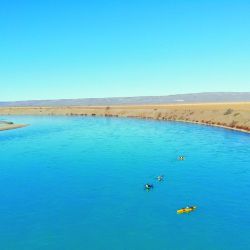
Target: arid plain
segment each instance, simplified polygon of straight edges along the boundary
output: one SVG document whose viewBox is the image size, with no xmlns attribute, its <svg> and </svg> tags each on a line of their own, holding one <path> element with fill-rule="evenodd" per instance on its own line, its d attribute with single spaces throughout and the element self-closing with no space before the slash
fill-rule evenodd
<svg viewBox="0 0 250 250">
<path fill-rule="evenodd" d="M 203 124 L 222 127 L 245 132 L 250 132 L 250 102 L 236 102 L 232 103 L 207 103 L 183 104 L 139 105 L 133 105 L 101 106 L 71 106 L 49 107 L 0 107 L 0 115 L 48 115 L 87 116 L 126 117 L 137 118 L 163 120 L 167 120 L 187 122 Z M 7 129 L 7 124 L 4 128 Z"/>
</svg>

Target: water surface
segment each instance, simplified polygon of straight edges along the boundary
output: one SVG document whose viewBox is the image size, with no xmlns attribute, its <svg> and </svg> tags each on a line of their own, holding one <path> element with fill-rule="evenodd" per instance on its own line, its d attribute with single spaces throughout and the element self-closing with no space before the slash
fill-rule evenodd
<svg viewBox="0 0 250 250">
<path fill-rule="evenodd" d="M 99 249 L 103 250 L 164 249 L 250 249 L 250 135 L 238 132 L 217 128 L 181 123 L 117 118 L 47 117 L 16 117 L 11 118 L 14 122 L 31 124 L 31 126 L 15 130 L 0 132 L 0 249 L 23 249 L 27 250 L 44 249 Z M 197 211 L 187 215 L 177 215 L 176 210 L 187 205 L 198 205 Z M 142 185 L 147 182 L 155 183 L 154 191 L 145 192 Z M 160 174 L 165 174 L 165 182 L 156 183 L 155 177 Z M 178 155 L 186 155 L 186 161 L 177 161 Z"/>
</svg>

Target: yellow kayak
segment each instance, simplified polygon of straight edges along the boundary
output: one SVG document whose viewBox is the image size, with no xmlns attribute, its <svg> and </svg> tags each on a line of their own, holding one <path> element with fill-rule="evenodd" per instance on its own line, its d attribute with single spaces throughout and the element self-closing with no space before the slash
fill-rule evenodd
<svg viewBox="0 0 250 250">
<path fill-rule="evenodd" d="M 177 214 L 189 213 L 195 210 L 196 208 L 196 206 L 192 206 L 188 207 L 177 210 Z"/>
</svg>

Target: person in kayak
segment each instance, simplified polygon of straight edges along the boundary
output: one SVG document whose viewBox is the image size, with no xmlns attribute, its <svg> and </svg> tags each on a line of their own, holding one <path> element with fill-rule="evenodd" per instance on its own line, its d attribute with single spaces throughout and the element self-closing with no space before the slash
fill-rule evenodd
<svg viewBox="0 0 250 250">
<path fill-rule="evenodd" d="M 164 175 L 160 175 L 159 177 L 158 175 L 156 179 L 159 181 L 157 182 L 160 182 L 164 180 Z"/>
<path fill-rule="evenodd" d="M 194 211 L 196 208 L 196 206 L 188 206 L 184 209 L 191 211 Z"/>
<path fill-rule="evenodd" d="M 177 211 L 178 214 L 189 213 L 195 210 L 196 210 L 197 207 L 195 206 L 188 206 L 184 208 L 182 208 L 178 210 Z"/>
<path fill-rule="evenodd" d="M 179 156 L 178 160 L 179 159 L 181 161 L 185 160 L 185 157 L 183 156 Z"/>
<path fill-rule="evenodd" d="M 153 188 L 154 187 L 153 184 L 145 184 L 144 187 L 146 190 L 149 190 Z"/>
</svg>

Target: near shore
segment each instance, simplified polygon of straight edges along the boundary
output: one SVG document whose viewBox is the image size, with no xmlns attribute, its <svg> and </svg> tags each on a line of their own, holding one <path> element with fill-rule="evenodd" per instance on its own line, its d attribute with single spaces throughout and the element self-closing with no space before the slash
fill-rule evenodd
<svg viewBox="0 0 250 250">
<path fill-rule="evenodd" d="M 25 127 L 29 125 L 23 124 L 17 124 L 5 123 L 1 123 L 0 121 L 0 131 L 15 129 Z"/>
<path fill-rule="evenodd" d="M 142 118 L 148 119 L 165 120 L 188 122 L 217 126 L 250 133 L 250 102 L 237 102 L 233 103 L 213 103 L 191 104 L 177 104 L 155 105 L 137 105 L 115 106 L 77 106 L 45 107 L 0 107 L 0 115 L 57 115 L 80 116 L 106 116 Z"/>
</svg>

